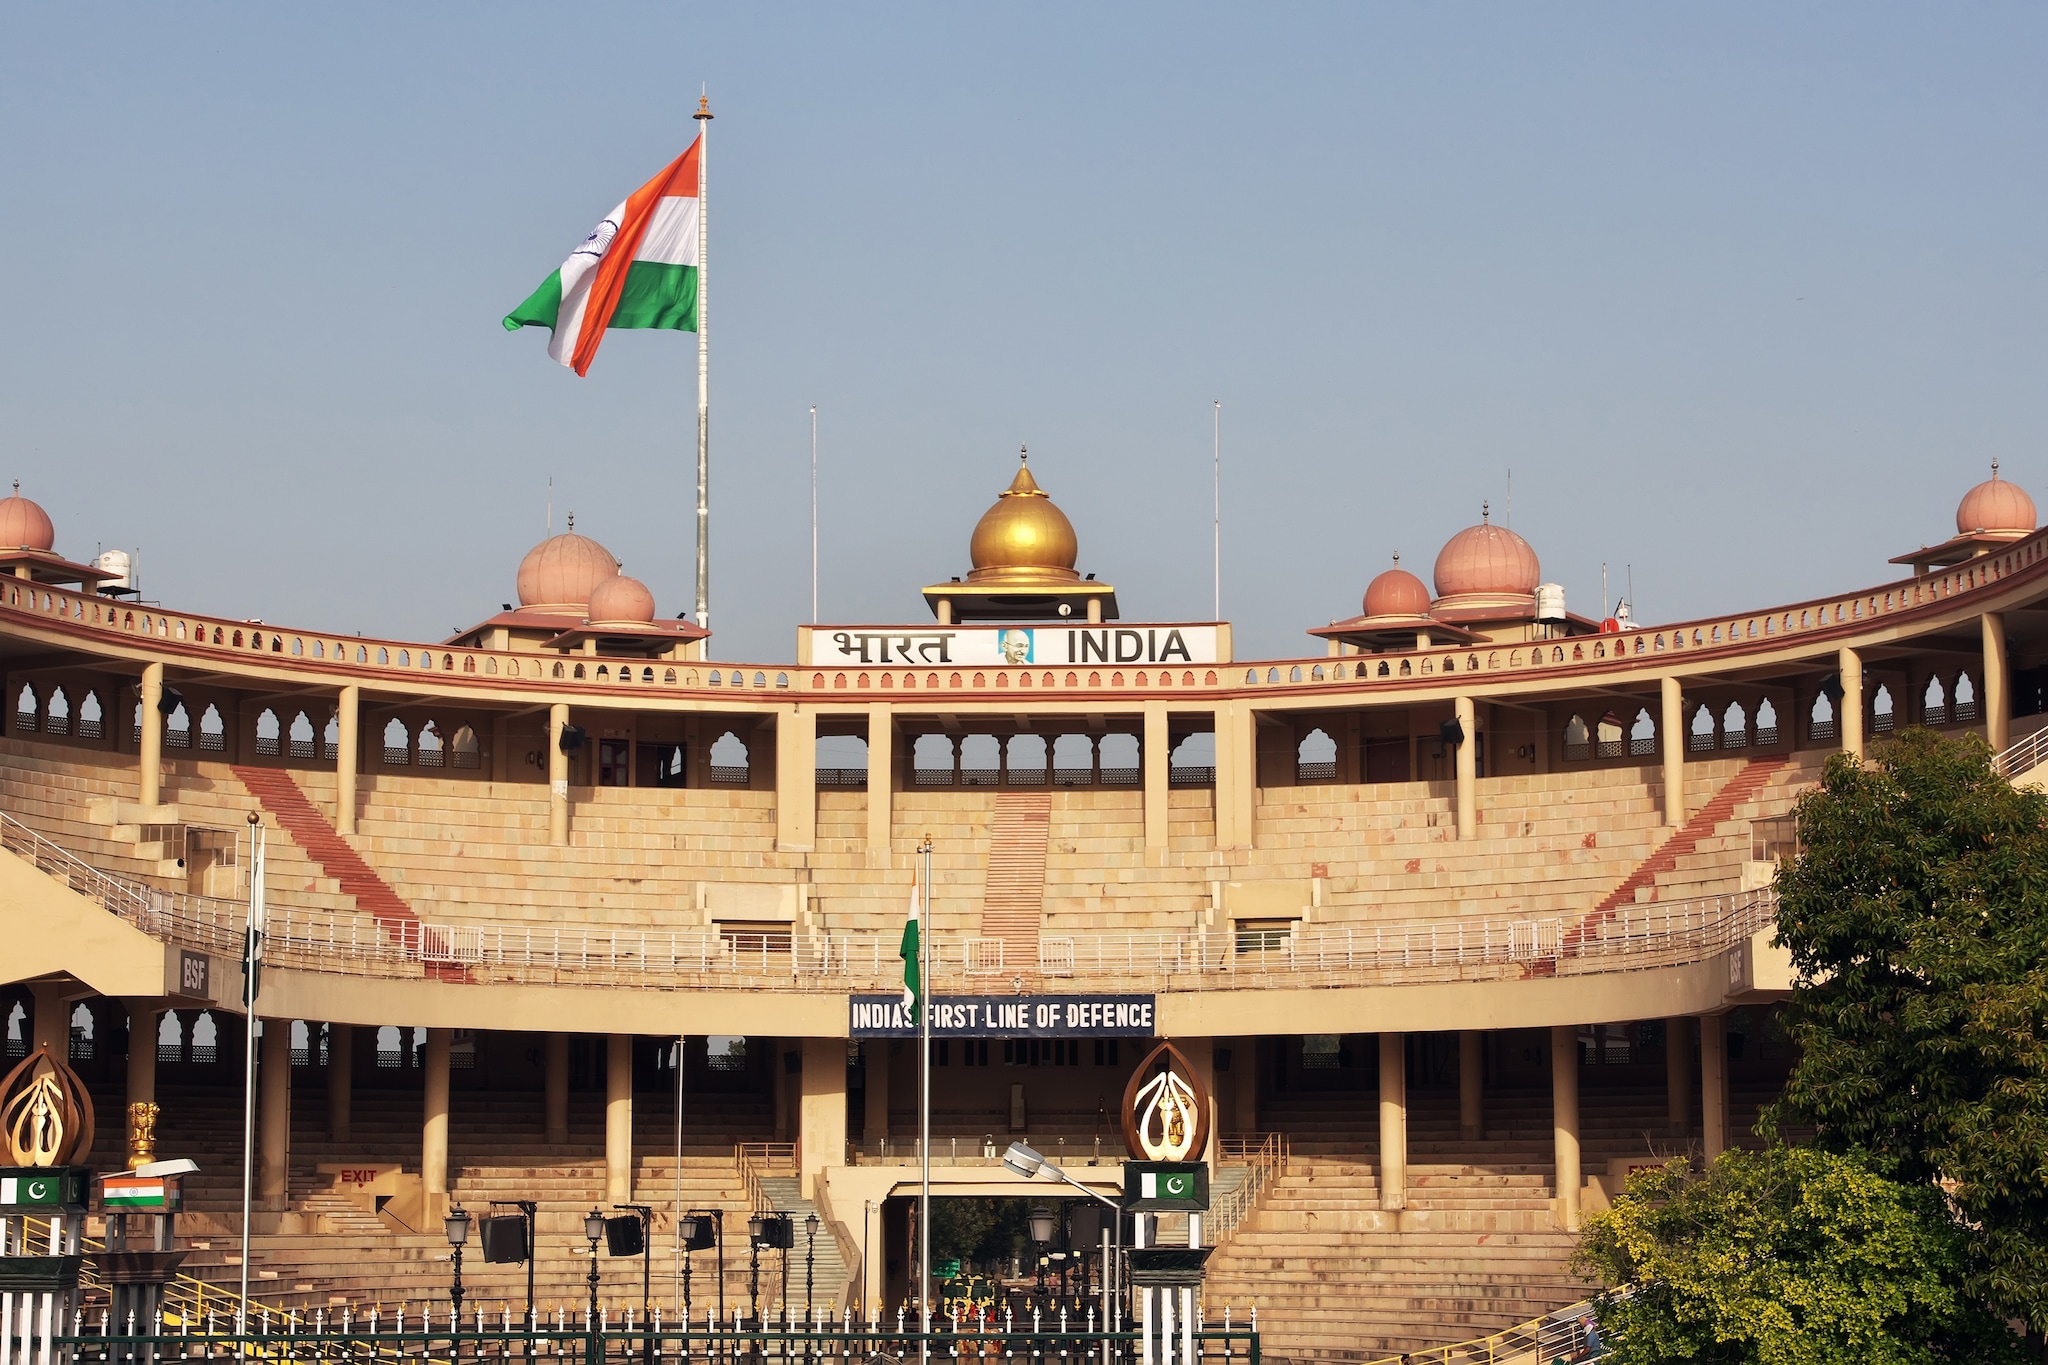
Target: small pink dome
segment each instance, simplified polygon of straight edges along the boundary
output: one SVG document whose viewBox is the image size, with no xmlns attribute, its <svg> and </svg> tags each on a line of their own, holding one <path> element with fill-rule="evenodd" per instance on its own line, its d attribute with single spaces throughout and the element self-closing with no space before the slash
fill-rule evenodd
<svg viewBox="0 0 2048 1365">
<path fill-rule="evenodd" d="M 54 547 L 54 527 L 49 515 L 36 503 L 19 495 L 17 483 L 14 495 L 0 500 L 0 548 L 51 551 Z"/>
<path fill-rule="evenodd" d="M 597 586 L 621 572 L 616 558 L 598 542 L 571 532 L 548 538 L 528 552 L 519 565 L 515 586 L 521 607 L 575 607 L 580 614 Z"/>
<path fill-rule="evenodd" d="M 1363 601 L 1363 614 L 1368 617 L 1397 616 L 1420 616 L 1428 613 L 1431 602 L 1429 590 L 1415 575 L 1399 567 L 1397 555 L 1396 566 L 1376 576 L 1367 587 Z"/>
<path fill-rule="evenodd" d="M 629 622 L 643 623 L 652 622 L 656 613 L 656 603 L 651 591 L 638 580 L 621 574 L 603 580 L 590 593 L 588 603 L 588 620 L 594 623 Z"/>
<path fill-rule="evenodd" d="M 1453 535 L 1440 552 L 1432 572 L 1438 597 L 1484 594 L 1533 595 L 1541 577 L 1538 556 L 1526 540 L 1507 528 L 1492 526 L 1489 520 Z"/>
<path fill-rule="evenodd" d="M 1994 461 L 1992 478 L 1974 487 L 1964 496 L 1957 510 L 1956 523 L 1959 535 L 1978 532 L 2030 532 L 2037 528 L 2037 515 L 2033 500 L 2020 486 L 2000 478 Z"/>
</svg>

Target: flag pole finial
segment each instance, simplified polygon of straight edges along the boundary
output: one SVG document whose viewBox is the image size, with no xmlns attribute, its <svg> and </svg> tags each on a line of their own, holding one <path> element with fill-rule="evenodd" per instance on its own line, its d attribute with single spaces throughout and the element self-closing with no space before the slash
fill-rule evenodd
<svg viewBox="0 0 2048 1365">
<path fill-rule="evenodd" d="M 708 107 L 708 93 L 700 93 L 700 99 L 698 109 L 693 113 L 693 118 L 699 120 L 709 120 L 715 117 Z"/>
</svg>

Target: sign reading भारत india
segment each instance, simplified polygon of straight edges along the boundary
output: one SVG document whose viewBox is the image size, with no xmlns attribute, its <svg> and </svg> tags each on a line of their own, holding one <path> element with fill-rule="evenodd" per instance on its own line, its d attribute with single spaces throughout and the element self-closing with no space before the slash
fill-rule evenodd
<svg viewBox="0 0 2048 1365">
<path fill-rule="evenodd" d="M 1156 1002 L 1152 994 L 1079 994 L 1023 996 L 936 996 L 931 998 L 931 1037 L 991 1039 L 1026 1038 L 1149 1038 L 1156 1034 Z M 899 993 L 850 996 L 850 1033 L 853 1038 L 913 1038 L 921 1033 Z"/>
<path fill-rule="evenodd" d="M 808 644 L 807 666 L 925 667 L 934 666 L 1006 667 L 1111 665 L 1141 666 L 1213 664 L 1219 661 L 1218 627 L 1210 625 L 1075 626 L 1055 626 L 811 627 L 800 634 Z"/>
</svg>

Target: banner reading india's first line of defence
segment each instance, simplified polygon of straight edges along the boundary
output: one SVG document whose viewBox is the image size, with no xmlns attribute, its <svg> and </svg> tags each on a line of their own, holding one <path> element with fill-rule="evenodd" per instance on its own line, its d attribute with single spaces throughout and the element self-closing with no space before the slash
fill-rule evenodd
<svg viewBox="0 0 2048 1365">
<path fill-rule="evenodd" d="M 606 328 L 645 328 L 693 331 L 698 329 L 701 252 L 699 185 L 700 137 L 689 149 L 608 214 L 559 268 L 530 297 L 502 321 L 507 330 L 539 325 L 554 330 L 548 354 L 580 375 L 586 375 Z"/>
</svg>

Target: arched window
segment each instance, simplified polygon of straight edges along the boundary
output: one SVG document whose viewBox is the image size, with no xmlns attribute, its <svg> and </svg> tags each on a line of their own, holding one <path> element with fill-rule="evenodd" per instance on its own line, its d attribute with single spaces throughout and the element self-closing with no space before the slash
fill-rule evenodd
<svg viewBox="0 0 2048 1365">
<path fill-rule="evenodd" d="M 1049 755 L 1047 742 L 1043 736 L 1032 734 L 1019 734 L 1010 736 L 1006 744 L 1006 764 L 1007 784 L 1014 786 L 1043 786 L 1047 783 Z"/>
<path fill-rule="evenodd" d="M 1200 731 L 1187 735 L 1173 750 L 1169 757 L 1169 784 L 1185 786 L 1210 786 L 1215 781 L 1215 737 L 1213 731 Z"/>
<path fill-rule="evenodd" d="M 710 776 L 713 784 L 746 786 L 751 778 L 747 746 L 733 733 L 729 731 L 719 737 L 710 747 Z"/>
<path fill-rule="evenodd" d="M 418 735 L 417 764 L 422 767 L 440 768 L 444 766 L 443 741 L 437 722 L 429 718 L 421 727 Z"/>
<path fill-rule="evenodd" d="M 1812 740 L 1828 740 L 1835 738 L 1836 726 L 1834 706 L 1825 692 L 1816 696 L 1809 715 L 1808 738 Z"/>
<path fill-rule="evenodd" d="M 190 749 L 192 745 L 192 732 L 190 716 L 182 702 L 179 702 L 166 720 L 164 742 L 168 748 Z"/>
<path fill-rule="evenodd" d="M 87 691 L 80 705 L 77 720 L 77 734 L 84 739 L 102 739 L 105 733 L 103 708 L 96 693 Z"/>
<path fill-rule="evenodd" d="M 39 700 L 33 685 L 24 684 L 19 693 L 17 702 L 15 728 L 19 733 L 35 733 L 39 728 Z"/>
<path fill-rule="evenodd" d="M 143 707 L 139 701 L 134 706 L 131 743 L 139 747 L 142 737 Z"/>
<path fill-rule="evenodd" d="M 941 734 L 925 734 L 917 736 L 912 746 L 913 786 L 944 787 L 953 785 L 955 752 L 953 740 Z"/>
<path fill-rule="evenodd" d="M 1779 741 L 1777 718 L 1774 704 L 1767 698 L 1759 702 L 1755 719 L 1754 743 L 1758 747 L 1775 747 Z"/>
<path fill-rule="evenodd" d="M 1602 715 L 1595 728 L 1595 755 L 1602 759 L 1620 757 L 1624 752 L 1623 732 L 1619 717 L 1610 711 Z"/>
<path fill-rule="evenodd" d="M 1872 701 L 1873 713 L 1873 733 L 1883 734 L 1893 731 L 1895 727 L 1895 708 L 1892 696 L 1887 686 L 1880 685 L 1877 689 Z"/>
<path fill-rule="evenodd" d="M 1055 738 L 1052 744 L 1053 783 L 1063 787 L 1087 786 L 1093 779 L 1094 748 L 1089 736 L 1080 734 L 1064 734 Z"/>
<path fill-rule="evenodd" d="M 993 735 L 967 735 L 960 740 L 960 762 L 959 783 L 964 786 L 996 786 L 1000 777 L 1000 744 Z"/>
<path fill-rule="evenodd" d="M 256 725 L 256 751 L 258 755 L 278 756 L 281 751 L 281 729 L 279 721 L 274 711 L 267 708 L 258 717 Z"/>
<path fill-rule="evenodd" d="M 72 1061 L 92 1060 L 96 1056 L 97 1044 L 94 1013 L 86 1003 L 79 1003 L 71 1012 L 69 1023 L 69 1056 Z"/>
<path fill-rule="evenodd" d="M 184 1027 L 178 1012 L 169 1009 L 161 1015 L 157 1042 L 158 1061 L 176 1063 L 184 1060 Z"/>
<path fill-rule="evenodd" d="M 225 723 L 216 704 L 209 703 L 200 720 L 199 748 L 203 751 L 214 752 L 225 752 Z"/>
<path fill-rule="evenodd" d="M 5 1053 L 11 1060 L 27 1056 L 28 1045 L 29 1014 L 25 1004 L 17 999 L 11 1006 L 7 1015 Z"/>
<path fill-rule="evenodd" d="M 454 734 L 451 746 L 452 766 L 459 769 L 476 769 L 480 767 L 480 745 L 477 735 L 470 726 L 464 725 Z"/>
<path fill-rule="evenodd" d="M 1629 752 L 1631 756 L 1653 755 L 1656 751 L 1656 723 L 1646 708 L 1639 709 L 1631 729 L 1629 739 Z"/>
<path fill-rule="evenodd" d="M 313 726 L 305 712 L 301 711 L 295 715 L 288 733 L 288 755 L 295 759 L 310 760 L 316 758 L 318 753 Z"/>
<path fill-rule="evenodd" d="M 1138 736 L 1130 733 L 1109 733 L 1100 738 L 1098 771 L 1101 784 L 1105 786 L 1136 787 L 1141 785 L 1141 748 Z"/>
<path fill-rule="evenodd" d="M 339 729 L 338 716 L 331 713 L 322 733 L 322 757 L 331 761 L 338 759 L 339 737 Z"/>
<path fill-rule="evenodd" d="M 410 761 L 410 735 L 405 725 L 395 716 L 387 722 L 383 737 L 383 763 L 387 766 L 407 766 Z"/>
<path fill-rule="evenodd" d="M 823 735 L 817 739 L 815 753 L 817 787 L 822 788 L 866 789 L 868 777 L 869 750 L 866 739 L 862 735 Z"/>
<path fill-rule="evenodd" d="M 1748 743 L 1748 717 L 1740 702 L 1730 702 L 1721 717 L 1721 748 L 1729 750 L 1745 748 Z"/>
<path fill-rule="evenodd" d="M 1971 676 L 1965 672 L 1958 674 L 1954 688 L 1953 722 L 1959 724 L 1972 724 L 1977 720 L 1978 712 L 1976 693 Z"/>
<path fill-rule="evenodd" d="M 1932 727 L 1945 725 L 1948 720 L 1947 696 L 1940 676 L 1931 676 L 1922 699 L 1922 724 Z"/>
<path fill-rule="evenodd" d="M 195 1064 L 215 1064 L 219 1059 L 219 1031 L 211 1011 L 202 1011 L 192 1027 L 187 1060 Z"/>
<path fill-rule="evenodd" d="M 1694 709 L 1688 726 L 1687 743 L 1688 751 L 1711 751 L 1715 746 L 1716 721 L 1710 709 L 1702 703 Z"/>
<path fill-rule="evenodd" d="M 45 732 L 54 735 L 65 735 L 71 732 L 71 709 L 70 702 L 63 687 L 59 686 L 52 690 L 47 710 Z"/>
<path fill-rule="evenodd" d="M 1333 782 L 1336 778 L 1336 743 L 1322 728 L 1315 728 L 1297 746 L 1296 765 L 1296 780 L 1298 784 Z"/>
<path fill-rule="evenodd" d="M 1566 722 L 1563 733 L 1564 759 L 1571 761 L 1585 760 L 1591 756 L 1591 735 L 1588 727 L 1580 715 L 1574 714 Z"/>
</svg>

